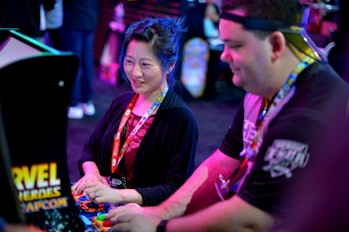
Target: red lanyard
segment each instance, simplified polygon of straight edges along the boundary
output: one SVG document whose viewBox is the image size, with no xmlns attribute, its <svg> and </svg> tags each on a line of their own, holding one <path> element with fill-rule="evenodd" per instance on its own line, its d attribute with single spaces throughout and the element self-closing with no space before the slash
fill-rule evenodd
<svg viewBox="0 0 349 232">
<path fill-rule="evenodd" d="M 119 153 L 120 148 L 121 138 L 121 134 L 124 127 L 130 116 L 135 103 L 139 95 L 137 94 L 136 94 L 128 105 L 127 108 L 124 113 L 119 126 L 117 132 L 114 137 L 114 142 L 112 155 L 111 170 L 113 174 L 115 172 L 118 165 L 126 150 L 126 148 L 125 144 L 127 145 L 128 143 L 132 138 L 129 136 L 125 142 L 122 150 Z"/>
<path fill-rule="evenodd" d="M 126 149 L 128 145 L 134 136 L 141 127 L 145 122 L 160 106 L 167 93 L 168 89 L 167 87 L 166 87 L 157 98 L 150 108 L 149 109 L 142 117 L 125 141 L 120 151 L 121 136 L 122 132 L 122 131 L 131 114 L 133 108 L 136 101 L 138 97 L 138 94 L 135 95 L 127 107 L 126 111 L 125 111 L 120 123 L 118 130 L 114 137 L 114 142 L 112 155 L 111 166 L 111 170 L 113 174 L 116 171 L 117 167 L 122 159 L 125 153 L 126 153 Z"/>
</svg>

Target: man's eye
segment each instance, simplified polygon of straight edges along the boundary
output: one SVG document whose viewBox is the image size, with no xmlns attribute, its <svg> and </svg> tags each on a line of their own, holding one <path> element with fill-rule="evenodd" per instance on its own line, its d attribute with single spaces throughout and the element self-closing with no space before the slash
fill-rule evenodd
<svg viewBox="0 0 349 232">
<path fill-rule="evenodd" d="M 235 44 L 231 44 L 227 46 L 232 49 L 237 49 L 241 47 L 240 45 Z"/>
</svg>

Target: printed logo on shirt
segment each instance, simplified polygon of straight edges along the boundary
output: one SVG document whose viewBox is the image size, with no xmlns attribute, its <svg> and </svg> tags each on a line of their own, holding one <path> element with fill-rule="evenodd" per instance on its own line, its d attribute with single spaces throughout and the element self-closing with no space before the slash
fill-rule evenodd
<svg viewBox="0 0 349 232">
<path fill-rule="evenodd" d="M 256 127 L 254 123 L 248 120 L 244 120 L 243 131 L 243 139 L 245 143 L 245 146 L 250 145 L 255 137 L 256 135 Z"/>
<path fill-rule="evenodd" d="M 292 177 L 292 170 L 298 167 L 305 167 L 309 159 L 308 145 L 294 141 L 288 140 L 275 140 L 272 145 L 268 149 L 265 156 L 264 160 L 270 164 L 263 167 L 264 171 L 270 172 L 272 178 L 277 177 L 284 175 L 288 178 Z"/>
</svg>

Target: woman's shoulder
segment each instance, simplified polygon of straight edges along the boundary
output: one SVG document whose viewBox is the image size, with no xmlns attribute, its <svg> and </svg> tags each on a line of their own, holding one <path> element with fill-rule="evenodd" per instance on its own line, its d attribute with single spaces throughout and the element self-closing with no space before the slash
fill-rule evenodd
<svg viewBox="0 0 349 232">
<path fill-rule="evenodd" d="M 168 121 L 171 117 L 172 118 L 176 120 L 181 120 L 185 121 L 189 119 L 190 120 L 195 121 L 193 113 L 189 107 L 179 94 L 177 93 L 173 90 L 169 90 L 168 94 L 165 99 L 163 103 L 162 107 L 160 107 L 158 112 L 162 114 L 166 114 L 166 117 Z"/>
<path fill-rule="evenodd" d="M 184 108 L 184 109 L 188 108 L 188 106 L 183 99 L 175 90 L 171 89 L 170 88 L 164 100 L 164 105 L 163 109 L 174 108 Z"/>
</svg>

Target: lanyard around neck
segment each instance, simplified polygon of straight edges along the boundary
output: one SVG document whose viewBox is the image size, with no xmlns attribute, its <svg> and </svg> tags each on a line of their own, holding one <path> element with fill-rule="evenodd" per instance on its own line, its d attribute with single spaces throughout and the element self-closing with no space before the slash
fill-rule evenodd
<svg viewBox="0 0 349 232">
<path fill-rule="evenodd" d="M 265 98 L 263 102 L 264 106 L 257 120 L 256 125 L 257 129 L 256 134 L 253 140 L 250 145 L 244 148 L 240 153 L 240 164 L 231 175 L 228 180 L 224 180 L 223 176 L 219 175 L 218 180 L 215 184 L 215 186 L 220 198 L 223 200 L 230 196 L 233 193 L 237 191 L 240 185 L 240 181 L 245 175 L 248 170 L 248 161 L 258 153 L 261 138 L 271 120 L 278 114 L 282 108 L 291 98 L 295 92 L 295 83 L 299 74 L 315 60 L 307 57 L 299 63 L 292 72 L 282 87 L 277 94 L 269 105 L 269 99 Z"/>
<path fill-rule="evenodd" d="M 133 97 L 131 101 L 128 105 L 124 113 L 120 123 L 117 131 L 114 137 L 114 141 L 112 154 L 111 167 L 111 171 L 113 174 L 116 170 L 126 151 L 127 146 L 138 131 L 145 122 L 160 106 L 167 93 L 168 89 L 169 88 L 165 88 L 157 98 L 148 110 L 142 117 L 125 141 L 120 151 L 121 136 L 122 132 L 122 131 L 128 120 L 130 116 L 135 103 L 139 95 L 137 94 Z"/>
<path fill-rule="evenodd" d="M 308 57 L 304 58 L 294 69 L 282 87 L 269 105 L 269 106 L 264 108 L 260 114 L 258 118 L 257 125 L 257 131 L 255 136 L 250 145 L 244 148 L 240 153 L 240 157 L 241 161 L 240 160 L 239 170 L 247 164 L 248 160 L 255 156 L 258 152 L 260 143 L 260 140 L 264 133 L 265 129 L 270 122 L 280 111 L 285 104 L 290 100 L 293 95 L 295 91 L 295 83 L 299 74 L 307 67 L 315 61 Z M 237 172 L 234 172 L 233 176 Z"/>
</svg>

